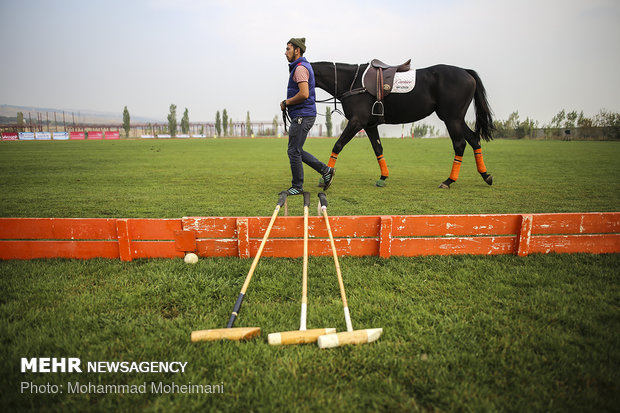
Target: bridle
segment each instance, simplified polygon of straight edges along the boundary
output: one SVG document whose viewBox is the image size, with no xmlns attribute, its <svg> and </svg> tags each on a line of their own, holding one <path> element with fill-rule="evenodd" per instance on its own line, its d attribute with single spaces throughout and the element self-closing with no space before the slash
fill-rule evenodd
<svg viewBox="0 0 620 413">
<path fill-rule="evenodd" d="M 354 78 L 349 87 L 349 90 L 342 94 L 343 95 L 338 96 L 338 86 L 337 63 L 335 62 L 333 63 L 334 71 L 334 92 L 333 97 L 321 100 L 316 100 L 315 103 L 327 103 L 333 100 L 334 108 L 331 112 L 331 114 L 338 113 L 344 117 L 346 117 L 342 111 L 338 109 L 337 104 L 338 101 L 351 96 L 366 92 L 366 88 L 359 88 L 353 89 L 353 85 L 354 85 L 358 77 L 361 66 L 362 65 L 358 64 Z M 290 124 L 290 117 L 288 116 L 288 112 L 285 108 L 282 112 L 283 119 L 285 132 L 287 132 L 287 120 Z"/>
<path fill-rule="evenodd" d="M 338 109 L 337 105 L 337 101 L 350 96 L 357 94 L 362 93 L 367 90 L 363 88 L 353 89 L 353 85 L 354 85 L 357 79 L 361 65 L 358 63 L 354 79 L 351 83 L 348 91 L 339 96 L 338 95 L 338 86 L 337 63 L 335 62 L 333 63 L 334 71 L 334 91 L 333 98 L 329 98 L 322 100 L 317 100 L 316 103 L 327 103 L 333 100 L 334 108 L 331 113 L 338 113 L 345 117 L 343 112 Z"/>
</svg>

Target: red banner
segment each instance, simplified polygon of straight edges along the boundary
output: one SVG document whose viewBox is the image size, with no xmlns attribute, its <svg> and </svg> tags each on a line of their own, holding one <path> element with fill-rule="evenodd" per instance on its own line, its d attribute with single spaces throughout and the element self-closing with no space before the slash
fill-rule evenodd
<svg viewBox="0 0 620 413">
<path fill-rule="evenodd" d="M 15 132 L 10 132 L 6 133 L 2 133 L 2 140 L 5 141 L 14 141 L 18 140 L 18 134 Z"/>
<path fill-rule="evenodd" d="M 85 132 L 70 132 L 69 134 L 70 140 L 84 140 L 85 138 Z"/>
<path fill-rule="evenodd" d="M 91 140 L 96 139 L 98 140 L 103 139 L 103 132 L 101 131 L 88 131 L 88 139 Z"/>
<path fill-rule="evenodd" d="M 120 139 L 120 136 L 119 131 L 106 131 L 105 134 L 105 139 Z"/>
</svg>

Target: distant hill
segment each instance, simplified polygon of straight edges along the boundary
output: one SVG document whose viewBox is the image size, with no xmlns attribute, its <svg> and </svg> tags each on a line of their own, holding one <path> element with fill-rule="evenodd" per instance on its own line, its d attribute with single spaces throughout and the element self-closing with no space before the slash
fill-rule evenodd
<svg viewBox="0 0 620 413">
<path fill-rule="evenodd" d="M 0 104 L 0 119 L 5 120 L 16 118 L 18 112 L 23 112 L 25 121 L 28 122 L 29 112 L 33 122 L 37 119 L 38 113 L 42 116 L 43 121 L 46 122 L 49 116 L 50 123 L 54 121 L 54 112 L 58 123 L 62 122 L 63 110 L 66 123 L 72 123 L 75 116 L 75 123 L 86 124 L 99 124 L 104 125 L 109 124 L 113 124 L 117 125 L 122 123 L 122 109 L 119 113 L 115 113 L 92 111 L 84 111 L 72 109 L 61 109 L 34 107 L 20 106 Z M 130 111 L 132 123 L 161 123 L 165 121 L 163 120 L 132 115 Z"/>
</svg>

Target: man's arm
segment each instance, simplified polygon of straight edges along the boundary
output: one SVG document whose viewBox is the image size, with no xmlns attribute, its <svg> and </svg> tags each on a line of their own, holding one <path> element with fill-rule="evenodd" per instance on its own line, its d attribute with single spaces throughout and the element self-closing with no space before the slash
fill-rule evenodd
<svg viewBox="0 0 620 413">
<path fill-rule="evenodd" d="M 300 65 L 295 70 L 293 80 L 296 81 L 299 89 L 299 91 L 296 95 L 291 98 L 281 102 L 281 108 L 283 111 L 287 105 L 293 105 L 301 103 L 309 97 L 309 83 L 308 85 L 309 74 L 308 70 L 304 67 Z"/>
<path fill-rule="evenodd" d="M 288 105 L 293 105 L 301 103 L 306 100 L 309 96 L 309 87 L 308 82 L 300 82 L 299 84 L 298 82 L 299 91 L 296 95 L 289 99 L 285 100 L 287 106 Z"/>
</svg>

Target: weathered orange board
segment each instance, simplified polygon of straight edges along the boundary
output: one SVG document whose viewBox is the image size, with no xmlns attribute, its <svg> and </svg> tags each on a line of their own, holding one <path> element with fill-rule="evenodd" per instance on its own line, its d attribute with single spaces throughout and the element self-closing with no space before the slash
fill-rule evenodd
<svg viewBox="0 0 620 413">
<path fill-rule="evenodd" d="M 620 212 L 606 213 L 439 215 L 347 216 L 330 217 L 330 222 L 339 256 L 382 256 L 380 257 L 467 254 L 517 254 L 522 256 L 534 253 L 616 253 L 620 252 Z M 270 217 L 185 217 L 180 219 L 112 219 L 36 218 L 0 218 L 0 259 L 66 258 L 87 259 L 98 257 L 117 258 L 127 261 L 140 258 L 168 258 L 183 257 L 186 252 L 195 252 L 202 257 L 231 256 L 246 258 L 255 256 Z M 303 252 L 303 217 L 277 217 L 262 255 L 276 257 L 301 257 Z M 331 256 L 328 237 L 322 217 L 309 217 L 309 254 L 316 256 Z"/>
</svg>

